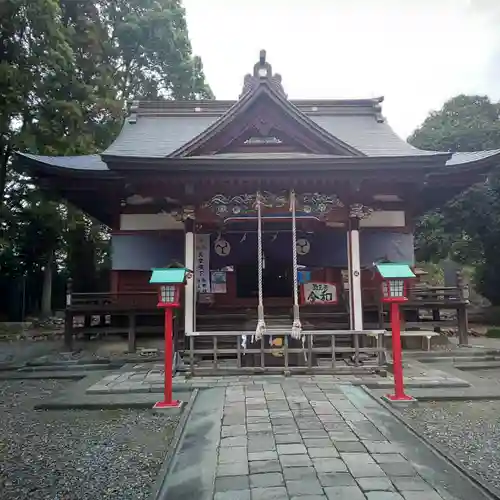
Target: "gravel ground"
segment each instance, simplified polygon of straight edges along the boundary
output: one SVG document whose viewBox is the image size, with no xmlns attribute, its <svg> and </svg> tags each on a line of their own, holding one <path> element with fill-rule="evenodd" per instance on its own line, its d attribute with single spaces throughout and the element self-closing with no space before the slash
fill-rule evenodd
<svg viewBox="0 0 500 500">
<path fill-rule="evenodd" d="M 69 386 L 71 382 L 50 380 L 30 381 L 4 381 L 0 383 L 0 492 L 0 500 L 102 500 L 139 500 L 148 498 L 179 418 L 153 414 L 147 410 L 57 411 L 36 411 L 32 409 L 35 402 Z"/>
<path fill-rule="evenodd" d="M 417 407 L 404 409 L 403 413 L 419 431 L 455 456 L 465 467 L 478 475 L 496 488 L 500 488 L 500 401 L 457 401 L 455 402 L 440 402 L 420 403 Z"/>
</svg>

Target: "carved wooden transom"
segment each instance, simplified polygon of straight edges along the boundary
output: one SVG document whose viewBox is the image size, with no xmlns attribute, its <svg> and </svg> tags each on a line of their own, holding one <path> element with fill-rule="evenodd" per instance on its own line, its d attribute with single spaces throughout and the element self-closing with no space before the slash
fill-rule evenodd
<svg viewBox="0 0 500 500">
<path fill-rule="evenodd" d="M 218 194 L 214 196 L 202 206 L 210 209 L 217 215 L 222 218 L 235 217 L 256 214 L 256 193 L 231 196 L 227 196 L 222 194 Z M 335 209 L 344 207 L 344 205 L 337 195 L 333 194 L 313 193 L 305 193 L 301 194 L 296 194 L 297 210 L 298 214 L 320 217 L 324 216 Z M 283 211 L 289 211 L 290 207 L 290 195 L 288 191 L 284 191 L 280 193 L 261 192 L 261 202 L 263 207 L 271 209 L 283 209 Z"/>
</svg>

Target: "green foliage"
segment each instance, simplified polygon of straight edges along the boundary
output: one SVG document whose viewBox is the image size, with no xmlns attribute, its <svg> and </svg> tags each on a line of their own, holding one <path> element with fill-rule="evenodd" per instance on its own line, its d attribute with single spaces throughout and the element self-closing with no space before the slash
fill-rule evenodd
<svg viewBox="0 0 500 500">
<path fill-rule="evenodd" d="M 500 328 L 488 328 L 488 329 L 485 336 L 489 338 L 500 338 Z"/>
<path fill-rule="evenodd" d="M 212 92 L 205 82 L 201 60 L 192 54 L 183 9 L 179 0 L 2 0 L 0 6 L 0 155 L 0 296 L 12 296 L 22 282 L 31 281 L 30 289 L 40 294 L 43 269 L 53 268 L 62 283 L 69 274 L 73 277 L 76 290 L 95 291 L 108 264 L 108 238 L 106 228 L 58 200 L 43 195 L 24 174 L 13 169 L 12 154 L 16 150 L 49 155 L 75 155 L 99 152 L 109 145 L 120 129 L 128 101 L 135 98 L 213 98 Z"/>
<path fill-rule="evenodd" d="M 430 262 L 417 262 L 416 267 L 417 267 L 423 270 L 428 274 L 422 276 L 421 281 L 426 283 L 432 286 L 443 286 L 444 282 L 444 273 L 442 267 L 437 264 Z"/>
<path fill-rule="evenodd" d="M 475 266 L 475 280 L 479 291 L 494 304 L 500 304 L 500 171 L 493 171 L 485 183 L 473 186 L 465 192 L 458 196 L 441 209 L 424 215 L 417 224 L 416 233 L 417 257 L 422 260 L 436 262 L 444 258 L 450 258 L 456 261 Z M 500 148 L 500 123 L 498 119 L 500 107 L 484 96 L 468 96 L 460 95 L 446 102 L 440 111 L 432 113 L 412 135 L 409 139 L 410 143 L 419 148 L 440 151 L 475 151 Z"/>
<path fill-rule="evenodd" d="M 451 99 L 444 104 L 441 110 L 431 113 L 417 130 L 412 134 L 408 140 L 414 146 L 424 150 L 441 151 L 476 151 L 500 148 L 500 124 L 498 117 L 500 109 L 498 104 L 491 103 L 487 96 L 472 96 L 460 95 Z"/>
</svg>

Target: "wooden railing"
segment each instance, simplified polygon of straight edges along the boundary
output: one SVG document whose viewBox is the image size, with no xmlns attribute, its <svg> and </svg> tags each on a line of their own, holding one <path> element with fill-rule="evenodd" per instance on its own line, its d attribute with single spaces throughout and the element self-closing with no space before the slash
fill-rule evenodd
<svg viewBox="0 0 500 500">
<path fill-rule="evenodd" d="M 118 309 L 126 310 L 135 309 L 152 309 L 156 308 L 157 302 L 157 292 L 153 291 L 147 292 L 133 292 L 113 292 L 91 293 L 72 293 L 67 295 L 67 308 L 73 311 L 92 312 L 106 311 L 112 312 Z"/>
<path fill-rule="evenodd" d="M 372 372 L 380 371 L 385 365 L 386 361 L 383 343 L 384 330 L 366 330 L 362 331 L 344 330 L 318 330 L 302 332 L 306 340 L 303 348 L 300 340 L 295 340 L 290 337 L 290 330 L 280 329 L 268 329 L 262 338 L 258 341 L 250 343 L 255 331 L 225 331 L 195 332 L 189 335 L 189 347 L 184 350 L 184 359 L 189 362 L 189 370 L 192 375 L 212 374 L 237 372 L 262 373 L 344 373 L 351 370 L 357 372 L 364 368 Z M 368 334 L 380 337 L 377 347 L 360 346 L 359 338 Z M 336 347 L 336 337 L 344 337 L 349 334 L 355 338 L 354 347 Z M 375 364 L 364 366 L 360 360 L 360 354 L 377 357 Z M 283 338 L 283 347 L 269 347 L 269 340 L 271 336 Z M 212 340 L 212 348 L 201 348 L 194 346 L 197 339 Z M 352 355 L 354 367 L 350 367 L 336 357 L 339 355 Z M 211 366 L 199 366 L 198 358 L 211 356 Z M 283 362 L 269 364 L 269 355 L 279 355 Z M 314 363 L 319 356 L 326 364 Z M 293 356 L 301 362 L 292 363 L 290 358 Z M 234 363 L 227 367 L 227 358 Z M 319 342 L 319 337 L 328 341 Z M 235 347 L 226 347 L 231 343 Z M 219 347 L 223 342 L 225 347 Z"/>
<path fill-rule="evenodd" d="M 463 288 L 457 286 L 453 287 L 437 286 L 415 285 L 409 289 L 409 303 L 418 302 L 423 302 L 427 304 L 441 304 L 466 302 L 468 298 L 466 292 Z"/>
</svg>

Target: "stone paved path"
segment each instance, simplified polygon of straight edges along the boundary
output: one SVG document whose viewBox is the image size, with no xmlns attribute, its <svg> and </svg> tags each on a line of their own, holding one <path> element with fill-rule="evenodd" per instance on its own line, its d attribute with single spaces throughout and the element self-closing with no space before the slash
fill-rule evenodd
<svg viewBox="0 0 500 500">
<path fill-rule="evenodd" d="M 127 365 L 121 370 L 107 375 L 87 389 L 87 394 L 113 394 L 128 393 L 163 392 L 164 371 L 162 365 L 147 363 L 134 365 Z M 284 376 L 276 375 L 258 375 L 197 377 L 189 379 L 180 374 L 174 378 L 174 385 L 180 389 L 188 387 L 207 388 L 232 386 L 236 384 L 248 386 L 279 383 L 288 379 Z M 405 382 L 408 387 L 468 387 L 468 382 L 455 375 L 451 375 L 445 371 L 426 366 L 412 360 L 414 366 L 410 366 L 405 369 Z M 365 374 L 355 375 L 343 374 L 338 376 L 326 375 L 294 375 L 294 380 L 299 380 L 303 383 L 327 383 L 365 385 L 378 388 L 392 388 L 394 383 L 391 373 L 386 378 L 375 374 Z"/>
<path fill-rule="evenodd" d="M 247 386 L 240 385 L 204 390 L 199 394 L 162 494 L 163 499 L 201 500 L 481 500 L 488 498 L 450 465 L 435 455 L 391 414 L 359 388 L 347 385 L 304 383 L 291 379 L 282 383 Z"/>
</svg>

